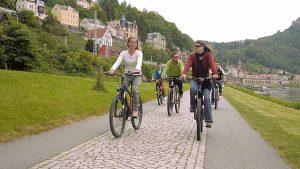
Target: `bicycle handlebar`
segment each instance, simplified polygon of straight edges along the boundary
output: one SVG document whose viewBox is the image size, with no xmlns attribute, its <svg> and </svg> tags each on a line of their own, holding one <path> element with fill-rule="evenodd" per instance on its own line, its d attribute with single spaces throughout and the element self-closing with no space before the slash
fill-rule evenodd
<svg viewBox="0 0 300 169">
<path fill-rule="evenodd" d="M 213 78 L 209 77 L 205 77 L 201 78 L 203 77 L 198 77 L 188 76 L 187 79 L 191 80 L 195 80 L 201 82 L 205 81 L 203 80 L 209 80 Z"/>
</svg>

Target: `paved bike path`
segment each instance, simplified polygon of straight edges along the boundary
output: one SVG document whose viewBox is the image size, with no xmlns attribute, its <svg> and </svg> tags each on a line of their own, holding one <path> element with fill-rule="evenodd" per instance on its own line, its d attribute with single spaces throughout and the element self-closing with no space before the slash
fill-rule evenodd
<svg viewBox="0 0 300 169">
<path fill-rule="evenodd" d="M 255 131 L 249 125 L 233 107 L 221 96 L 220 104 L 218 109 L 213 111 L 214 124 L 212 128 L 208 130 L 207 137 L 206 147 L 205 164 L 205 169 L 288 169 L 289 167 L 278 155 L 275 150 L 265 141 L 261 138 L 260 134 Z"/>
<path fill-rule="evenodd" d="M 69 149 L 79 144 L 89 140 L 102 134 L 109 130 L 108 114 L 102 115 L 104 116 L 91 117 L 85 120 L 80 121 L 60 128 L 56 128 L 46 132 L 37 135 L 29 136 L 4 144 L 0 144 L 0 169 L 24 169 L 34 165 L 53 156 Z M 156 101 L 150 101 L 143 104 L 144 112 L 150 112 L 155 109 L 159 108 Z"/>
</svg>

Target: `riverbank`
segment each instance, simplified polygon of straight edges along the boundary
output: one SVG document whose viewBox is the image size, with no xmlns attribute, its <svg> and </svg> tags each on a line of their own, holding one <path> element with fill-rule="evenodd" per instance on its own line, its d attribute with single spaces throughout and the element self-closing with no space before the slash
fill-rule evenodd
<svg viewBox="0 0 300 169">
<path fill-rule="evenodd" d="M 254 91 L 240 86 L 234 85 L 227 85 L 230 87 L 243 92 L 259 98 L 265 100 L 270 101 L 277 104 L 287 107 L 295 109 L 300 110 L 300 102 L 292 102 L 286 101 L 276 98 L 275 98 L 268 96 L 255 93 Z"/>
<path fill-rule="evenodd" d="M 279 154 L 294 168 L 300 168 L 300 144 L 299 146 L 300 138 L 300 111 L 298 110 L 285 107 L 255 96 L 255 97 L 251 94 L 234 89 L 230 87 L 224 87 L 224 96 L 238 111 L 250 124 L 254 129 L 260 133 L 265 140 L 269 142 L 272 146 L 276 148 Z"/>
</svg>

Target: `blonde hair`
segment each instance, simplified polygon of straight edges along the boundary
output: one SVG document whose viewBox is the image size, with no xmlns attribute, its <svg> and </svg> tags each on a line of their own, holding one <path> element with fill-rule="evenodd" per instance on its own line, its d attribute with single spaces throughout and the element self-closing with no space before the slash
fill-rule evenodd
<svg viewBox="0 0 300 169">
<path fill-rule="evenodd" d="M 137 43 L 137 47 L 134 49 L 139 50 L 140 50 L 138 38 L 137 38 L 134 36 L 130 36 L 127 41 L 127 44 L 128 48 L 131 40 L 132 39 L 136 39 Z"/>
</svg>

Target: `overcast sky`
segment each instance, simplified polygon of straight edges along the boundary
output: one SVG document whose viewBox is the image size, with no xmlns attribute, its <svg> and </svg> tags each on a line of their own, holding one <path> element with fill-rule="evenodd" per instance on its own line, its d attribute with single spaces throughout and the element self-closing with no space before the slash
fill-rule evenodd
<svg viewBox="0 0 300 169">
<path fill-rule="evenodd" d="M 254 39 L 274 34 L 279 30 L 282 31 L 286 29 L 291 25 L 293 21 L 300 17 L 300 0 L 204 0 L 127 0 L 125 1 L 141 10 L 144 8 L 150 11 L 156 11 L 165 18 L 168 22 L 174 22 L 180 30 L 188 35 L 195 40 L 206 40 L 220 42 L 225 42 L 237 40 Z M 125 0 L 119 0 L 120 3 Z"/>
</svg>

